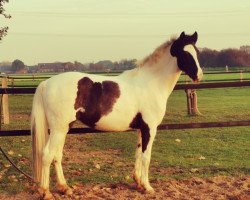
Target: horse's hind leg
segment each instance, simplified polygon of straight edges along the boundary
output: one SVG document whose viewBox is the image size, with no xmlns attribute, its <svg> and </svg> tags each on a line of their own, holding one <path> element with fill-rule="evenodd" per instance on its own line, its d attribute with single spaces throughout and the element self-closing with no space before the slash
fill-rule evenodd
<svg viewBox="0 0 250 200">
<path fill-rule="evenodd" d="M 57 188 L 59 192 L 68 195 L 72 195 L 72 190 L 67 184 L 64 176 L 61 162 L 62 162 L 63 153 L 63 149 L 65 141 L 66 133 L 64 135 L 64 140 L 63 138 L 59 145 L 58 143 L 58 149 L 55 155 L 54 162 L 55 169 L 57 178 Z"/>
<path fill-rule="evenodd" d="M 60 132 L 52 130 L 51 131 L 51 132 L 47 143 L 45 147 L 43 152 L 42 165 L 42 173 L 40 187 L 39 191 L 43 199 L 53 199 L 53 197 L 49 190 L 49 186 L 50 170 L 50 166 L 52 162 L 57 156 L 57 154 L 64 144 L 66 132 Z"/>
<path fill-rule="evenodd" d="M 50 134 L 49 138 L 45 147 L 43 151 L 42 162 L 42 167 L 41 180 L 40 185 L 39 192 L 43 199 L 46 200 L 53 199 L 53 197 L 49 190 L 50 169 L 50 166 L 53 160 L 57 150 L 57 139 L 54 134 Z"/>
</svg>

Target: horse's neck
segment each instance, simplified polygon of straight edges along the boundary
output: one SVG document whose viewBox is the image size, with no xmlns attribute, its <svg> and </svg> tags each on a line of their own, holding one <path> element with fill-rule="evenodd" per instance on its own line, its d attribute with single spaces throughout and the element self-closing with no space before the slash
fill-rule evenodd
<svg viewBox="0 0 250 200">
<path fill-rule="evenodd" d="M 181 72 L 179 68 L 177 66 L 176 59 L 173 57 L 167 52 L 159 58 L 156 63 L 152 64 L 146 64 L 139 69 L 140 71 L 140 75 L 138 76 L 146 76 L 145 81 L 150 80 L 150 84 L 154 84 L 154 85 L 163 95 L 166 99 L 166 101 L 170 94 L 173 90 L 180 76 Z"/>
<path fill-rule="evenodd" d="M 156 88 L 154 89 L 162 94 L 161 96 L 165 99 L 162 100 L 166 101 L 173 90 L 180 76 L 181 72 L 179 68 L 177 67 L 176 60 L 175 58 L 167 54 L 167 52 L 166 51 L 166 55 L 162 55 L 155 63 L 146 63 L 145 65 L 133 70 L 138 70 L 137 74 L 137 78 L 142 82 L 143 82 L 144 87 Z"/>
</svg>

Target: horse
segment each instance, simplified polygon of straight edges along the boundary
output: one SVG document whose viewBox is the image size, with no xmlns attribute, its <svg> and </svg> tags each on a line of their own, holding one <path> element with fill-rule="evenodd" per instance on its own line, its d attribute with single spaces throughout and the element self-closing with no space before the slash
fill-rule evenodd
<svg viewBox="0 0 250 200">
<path fill-rule="evenodd" d="M 135 157 L 135 164 L 133 177 L 138 187 L 146 192 L 155 192 L 151 186 L 148 177 L 152 146 L 159 125 L 164 117 L 168 98 L 173 90 L 183 70 L 194 82 L 200 81 L 203 75 L 203 73 L 198 61 L 196 44 L 198 37 L 197 31 L 191 35 L 187 35 L 183 31 L 179 37 L 172 38 L 164 43 L 156 49 L 153 53 L 137 63 L 137 67 L 133 69 L 125 71 L 119 75 L 113 77 L 74 72 L 68 72 L 56 75 L 40 83 L 36 90 L 33 100 L 31 119 L 32 151 L 33 159 L 33 174 L 34 180 L 40 184 L 38 190 L 43 199 L 53 199 L 53 196 L 49 189 L 50 166 L 53 160 L 56 173 L 57 181 L 57 189 L 66 195 L 72 195 L 73 191 L 67 184 L 63 172 L 62 165 L 63 149 L 67 133 L 72 125 L 76 120 L 80 121 L 87 126 L 97 130 L 118 132 L 129 130 L 137 130 L 137 143 Z"/>
</svg>

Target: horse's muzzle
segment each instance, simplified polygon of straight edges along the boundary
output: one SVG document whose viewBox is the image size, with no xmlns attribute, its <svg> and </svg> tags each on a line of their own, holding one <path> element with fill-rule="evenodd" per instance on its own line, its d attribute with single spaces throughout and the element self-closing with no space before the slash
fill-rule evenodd
<svg viewBox="0 0 250 200">
<path fill-rule="evenodd" d="M 196 79 L 193 80 L 194 83 L 199 83 L 202 79 L 203 77 L 203 73 L 202 72 L 198 74 L 196 78 Z"/>
</svg>

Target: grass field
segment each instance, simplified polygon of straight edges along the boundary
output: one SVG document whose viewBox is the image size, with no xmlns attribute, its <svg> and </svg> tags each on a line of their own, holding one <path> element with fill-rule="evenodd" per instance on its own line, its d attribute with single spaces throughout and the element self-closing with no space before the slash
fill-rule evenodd
<svg viewBox="0 0 250 200">
<path fill-rule="evenodd" d="M 239 176 L 250 175 L 250 127 L 236 127 L 232 128 L 219 128 L 163 131 L 159 131 L 153 147 L 150 180 L 183 179 L 194 176 L 202 177 L 222 175 L 231 176 Z M 73 135 L 67 137 L 65 149 L 64 153 L 65 155 L 63 163 L 65 174 L 71 185 L 78 183 L 90 184 L 103 183 L 128 183 L 132 182 L 131 174 L 133 169 L 136 135 L 132 132 L 127 133 L 116 133 Z M 250 120 L 250 87 L 243 87 L 241 88 L 214 89 L 198 90 L 198 107 L 203 116 L 187 116 L 186 100 L 184 91 L 174 91 L 169 99 L 164 123 L 180 123 L 203 122 L 221 121 Z M 12 151 L 10 156 L 19 167 L 29 173 L 31 173 L 30 166 L 30 159 L 31 152 L 30 137 L 0 137 L 0 146 L 7 151 Z M 33 95 L 10 95 L 10 105 L 11 121 L 10 125 L 3 125 L 1 129 L 29 129 L 29 116 L 31 109 L 31 104 Z M 12 167 L 9 167 L 7 161 L 0 154 L 0 193 L 14 193 L 29 190 L 29 185 L 27 185 L 24 177 L 19 175 Z M 96 168 L 96 164 L 100 165 L 100 169 Z M 181 142 L 176 142 L 177 138 Z"/>
</svg>

